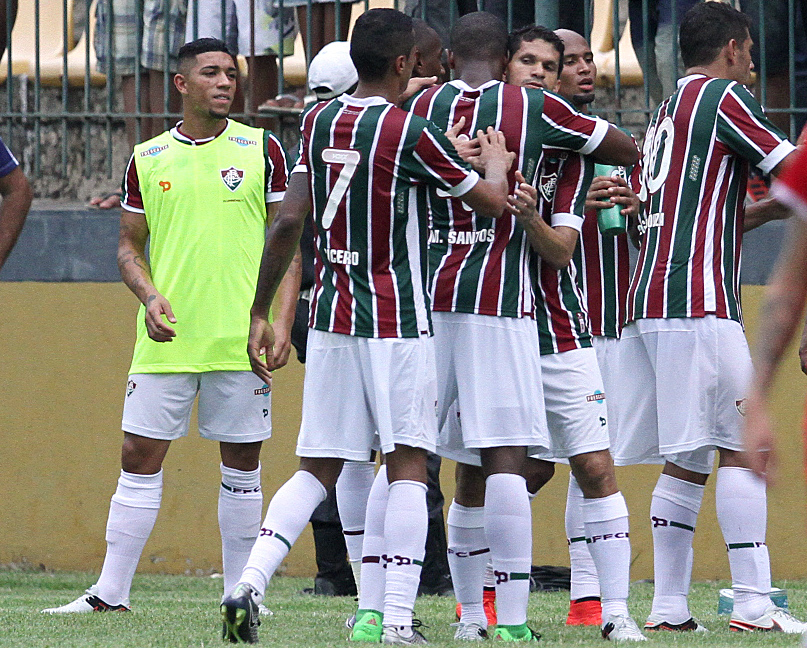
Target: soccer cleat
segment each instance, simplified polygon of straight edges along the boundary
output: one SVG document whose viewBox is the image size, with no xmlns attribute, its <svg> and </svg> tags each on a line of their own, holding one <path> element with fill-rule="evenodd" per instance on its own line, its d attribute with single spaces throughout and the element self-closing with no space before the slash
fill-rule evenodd
<svg viewBox="0 0 807 648">
<path fill-rule="evenodd" d="M 616 615 L 610 617 L 601 629 L 602 637 L 607 640 L 618 641 L 647 641 L 647 638 L 643 635 L 638 626 L 631 617 L 623 615 Z"/>
<path fill-rule="evenodd" d="M 586 599 L 571 600 L 567 617 L 565 624 L 569 626 L 602 626 L 601 609 L 601 602 L 599 598 L 584 598 Z"/>
<path fill-rule="evenodd" d="M 427 640 L 417 628 L 423 626 L 419 620 L 413 620 L 413 626 L 384 626 L 382 636 L 381 642 L 385 644 L 416 645 L 417 644 L 428 644 Z"/>
<path fill-rule="evenodd" d="M 238 583 L 230 595 L 224 599 L 220 607 L 223 621 L 223 629 L 222 638 L 232 643 L 248 643 L 253 644 L 258 643 L 258 634 L 257 629 L 260 624 L 258 605 L 254 599 L 252 587 L 245 583 Z"/>
<path fill-rule="evenodd" d="M 660 617 L 651 615 L 646 621 L 643 630 L 652 632 L 659 631 L 685 632 L 706 633 L 709 630 L 692 617 L 680 624 L 674 624 L 664 620 Z"/>
<path fill-rule="evenodd" d="M 482 641 L 488 639 L 487 629 L 478 623 L 472 622 L 468 623 L 458 622 L 452 625 L 457 627 L 454 637 L 455 640 L 472 641 Z"/>
<path fill-rule="evenodd" d="M 489 628 L 497 625 L 497 615 L 495 602 L 496 600 L 496 595 L 495 588 L 485 588 L 483 592 L 483 607 Z M 462 608 L 460 603 L 457 603 L 456 608 L 456 619 L 461 621 L 461 612 Z"/>
<path fill-rule="evenodd" d="M 40 612 L 48 614 L 68 614 L 112 611 L 125 612 L 131 609 L 123 605 L 111 605 L 106 603 L 97 596 L 97 587 L 94 585 L 86 590 L 85 594 L 67 604 L 57 607 L 44 609 Z"/>
<path fill-rule="evenodd" d="M 538 641 L 542 638 L 539 633 L 533 630 L 525 623 L 517 626 L 498 625 L 493 632 L 492 638 L 495 640 L 515 642 L 530 641 Z"/>
<path fill-rule="evenodd" d="M 730 630 L 739 632 L 746 631 L 765 631 L 782 632 L 790 634 L 800 634 L 807 633 L 807 623 L 800 621 L 783 609 L 771 604 L 759 618 L 751 620 L 743 617 L 735 611 L 731 615 L 729 626 Z"/>
<path fill-rule="evenodd" d="M 380 643 L 382 636 L 382 614 L 374 610 L 360 610 L 356 613 L 350 636 L 350 641 Z"/>
<path fill-rule="evenodd" d="M 274 614 L 271 610 L 261 603 L 259 603 L 258 606 L 258 612 L 259 616 L 273 616 Z"/>
<path fill-rule="evenodd" d="M 345 620 L 345 627 L 350 630 L 352 630 L 355 625 L 356 621 L 356 614 L 353 614 Z"/>
</svg>

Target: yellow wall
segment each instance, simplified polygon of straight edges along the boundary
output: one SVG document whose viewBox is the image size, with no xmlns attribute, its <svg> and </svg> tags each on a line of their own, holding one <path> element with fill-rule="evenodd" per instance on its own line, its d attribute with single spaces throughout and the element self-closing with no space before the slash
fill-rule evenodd
<svg viewBox="0 0 807 648">
<path fill-rule="evenodd" d="M 121 406 L 134 336 L 136 301 L 122 284 L 0 283 L 0 491 L 5 501 L 0 510 L 0 564 L 24 561 L 54 569 L 99 570 L 104 554 L 104 530 L 108 506 L 119 470 Z M 216 444 L 202 441 L 193 433 L 173 446 L 166 461 L 163 506 L 140 566 L 142 572 L 205 573 L 220 569 L 220 551 L 216 512 L 219 476 Z M 805 505 L 800 426 L 805 379 L 799 372 L 795 352 L 789 353 L 776 395 L 776 413 L 783 436 L 779 480 L 769 499 L 769 542 L 775 579 L 807 577 L 804 555 Z M 299 422 L 302 367 L 297 362 L 277 373 L 273 394 L 274 436 L 263 452 L 263 484 L 267 499 L 297 467 L 293 452 Z M 559 467 L 557 476 L 534 502 L 534 564 L 568 564 L 563 526 L 567 468 Z M 648 517 L 650 495 L 659 470 L 654 467 L 630 467 L 617 472 L 631 511 L 634 579 L 652 577 L 652 553 Z M 695 539 L 695 578 L 728 578 L 727 560 L 714 513 L 713 487 L 710 480 Z M 287 574 L 312 575 L 315 571 L 310 530 L 305 533 L 287 560 Z M 748 286 L 743 293 L 751 340 L 762 288 Z M 450 500 L 453 467 L 446 464 L 442 473 L 446 494 Z"/>
</svg>

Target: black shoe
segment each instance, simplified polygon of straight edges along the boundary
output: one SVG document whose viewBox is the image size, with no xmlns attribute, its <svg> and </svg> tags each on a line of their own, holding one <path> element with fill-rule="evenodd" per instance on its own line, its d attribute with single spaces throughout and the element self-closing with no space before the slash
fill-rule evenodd
<svg viewBox="0 0 807 648">
<path fill-rule="evenodd" d="M 223 620 L 223 631 L 222 638 L 232 643 L 247 643 L 254 644 L 258 643 L 258 634 L 257 629 L 260 624 L 257 604 L 252 596 L 253 592 L 251 587 L 243 582 L 236 586 L 231 595 L 224 599 L 220 607 Z"/>
</svg>

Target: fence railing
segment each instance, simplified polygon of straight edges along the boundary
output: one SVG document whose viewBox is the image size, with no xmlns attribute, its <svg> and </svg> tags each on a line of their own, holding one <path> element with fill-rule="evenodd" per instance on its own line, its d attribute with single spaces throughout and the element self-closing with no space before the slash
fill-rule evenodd
<svg viewBox="0 0 807 648">
<path fill-rule="evenodd" d="M 88 181 L 119 177 L 134 141 L 141 141 L 155 127 L 161 130 L 178 119 L 178 104 L 172 96 L 172 56 L 184 40 L 199 35 L 221 36 L 240 51 L 244 77 L 243 100 L 234 117 L 283 130 L 288 142 L 296 131 L 296 120 L 259 107 L 263 100 L 305 85 L 306 62 L 325 39 L 347 37 L 349 24 L 362 12 L 374 6 L 393 6 L 431 22 L 448 22 L 437 31 L 443 34 L 460 13 L 480 7 L 501 12 L 510 28 L 523 18 L 525 4 L 517 0 L 366 0 L 323 3 L 313 0 L 253 0 L 246 16 L 234 14 L 234 0 L 0 0 L 6 19 L 0 33 L 5 35 L 5 54 L 0 62 L 0 135 L 24 163 L 26 172 L 37 179 L 40 196 L 84 198 L 77 186 L 89 187 Z M 695 0 L 537 0 L 527 7 L 527 17 L 551 27 L 574 25 L 590 39 L 599 71 L 598 109 L 640 136 L 650 114 L 681 73 L 676 35 L 681 15 Z M 795 139 L 807 115 L 807 40 L 802 16 L 807 0 L 735 0 L 734 4 L 748 13 L 753 21 L 757 68 L 756 93 L 773 118 Z"/>
</svg>

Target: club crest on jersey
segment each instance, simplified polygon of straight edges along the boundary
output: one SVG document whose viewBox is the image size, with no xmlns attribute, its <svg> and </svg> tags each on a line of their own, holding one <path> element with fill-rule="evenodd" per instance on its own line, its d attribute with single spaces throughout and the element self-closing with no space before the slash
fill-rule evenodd
<svg viewBox="0 0 807 648">
<path fill-rule="evenodd" d="M 747 404 L 746 399 L 735 400 L 735 405 L 737 410 L 740 415 L 744 417 L 746 416 Z"/>
<path fill-rule="evenodd" d="M 558 172 L 554 172 L 550 174 L 541 174 L 539 181 L 539 190 L 544 200 L 548 202 L 551 202 L 553 198 L 557 184 L 558 178 Z"/>
<path fill-rule="evenodd" d="M 222 180 L 227 188 L 232 192 L 233 192 L 239 187 L 243 180 L 244 176 L 244 170 L 234 168 L 233 166 L 228 169 L 220 171 Z"/>
<path fill-rule="evenodd" d="M 127 383 L 126 396 L 128 397 L 132 394 L 135 389 L 137 385 L 134 381 L 130 379 Z"/>
</svg>

